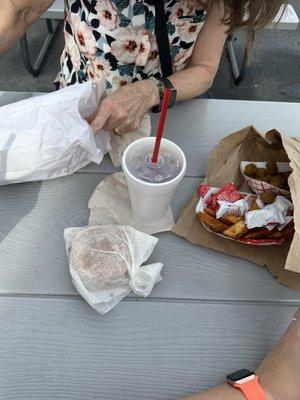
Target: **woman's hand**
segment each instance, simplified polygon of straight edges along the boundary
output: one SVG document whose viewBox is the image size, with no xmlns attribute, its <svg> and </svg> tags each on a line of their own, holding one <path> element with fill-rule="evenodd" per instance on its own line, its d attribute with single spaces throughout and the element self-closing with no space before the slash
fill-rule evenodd
<svg viewBox="0 0 300 400">
<path fill-rule="evenodd" d="M 96 113 L 91 117 L 87 119 L 93 130 L 94 134 L 96 134 L 102 129 L 108 131 L 112 131 L 116 127 L 122 134 L 128 132 L 132 131 L 138 128 L 142 117 L 150 108 L 159 103 L 159 92 L 156 83 L 151 80 L 145 80 L 130 84 L 126 84 L 118 89 L 113 93 L 102 101 Z"/>
</svg>

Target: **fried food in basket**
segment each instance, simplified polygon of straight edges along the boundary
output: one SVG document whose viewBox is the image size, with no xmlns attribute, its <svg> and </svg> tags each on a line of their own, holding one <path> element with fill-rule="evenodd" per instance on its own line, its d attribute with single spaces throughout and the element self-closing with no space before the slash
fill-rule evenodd
<svg viewBox="0 0 300 400">
<path fill-rule="evenodd" d="M 248 231 L 248 229 L 245 223 L 244 219 L 242 219 L 242 220 L 231 226 L 225 230 L 223 232 L 224 235 L 231 238 L 235 239 L 240 237 L 247 233 Z"/>
<path fill-rule="evenodd" d="M 258 169 L 256 165 L 252 163 L 250 164 L 248 164 L 245 168 L 244 172 L 247 176 L 254 177 L 255 177 L 257 170 Z"/>
<path fill-rule="evenodd" d="M 253 163 L 246 165 L 244 169 L 244 174 L 250 178 L 265 182 L 275 187 L 289 191 L 290 189 L 288 185 L 288 178 L 292 171 L 279 172 L 277 164 L 274 160 L 269 160 L 266 164 L 266 168 L 258 167 Z"/>
<path fill-rule="evenodd" d="M 215 218 L 216 216 L 216 212 L 213 210 L 207 207 L 206 207 L 204 211 L 205 211 L 205 213 Z"/>
<path fill-rule="evenodd" d="M 247 234 L 243 236 L 243 238 L 248 239 L 256 239 L 263 238 L 263 237 L 268 235 L 271 232 L 268 229 L 264 228 L 256 228 L 258 229 L 253 229 L 247 233 Z"/>
<path fill-rule="evenodd" d="M 285 227 L 285 228 L 280 231 L 277 229 L 276 229 L 267 235 L 267 238 L 286 238 L 294 234 L 294 223 L 290 223 L 290 224 Z"/>
<path fill-rule="evenodd" d="M 263 204 L 271 204 L 275 201 L 276 197 L 276 195 L 275 195 L 271 192 L 265 192 L 260 195 L 261 200 L 265 203 Z"/>
<path fill-rule="evenodd" d="M 270 181 L 270 184 L 279 188 L 283 188 L 286 184 L 286 180 L 282 175 L 278 174 L 278 175 L 273 176 Z"/>
<path fill-rule="evenodd" d="M 275 195 L 270 192 L 264 192 L 261 196 L 239 192 L 233 183 L 231 182 L 225 185 L 221 189 L 213 188 L 211 198 L 203 198 L 201 195 L 198 203 L 196 207 L 197 218 L 202 222 L 205 228 L 228 239 L 235 240 L 243 244 L 264 246 L 271 245 L 278 245 L 283 243 L 294 233 L 293 212 L 294 208 L 292 202 L 281 195 Z M 278 230 L 282 224 L 282 216 L 286 222 L 291 221 L 284 229 Z M 212 203 L 211 199 L 216 200 L 216 208 L 210 206 Z M 219 196 L 221 192 L 222 196 Z"/>
<path fill-rule="evenodd" d="M 199 213 L 198 212 L 197 216 L 200 220 L 209 226 L 213 231 L 221 233 L 229 227 L 220 221 L 205 213 L 201 213 L 203 212 Z"/>
<path fill-rule="evenodd" d="M 276 175 L 278 171 L 276 162 L 273 160 L 271 160 L 267 162 L 266 167 L 268 174 L 272 175 Z"/>
<path fill-rule="evenodd" d="M 257 168 L 257 170 L 255 176 L 256 179 L 262 180 L 267 179 L 265 178 L 269 176 L 269 174 L 266 168 Z"/>
<path fill-rule="evenodd" d="M 253 197 L 253 201 L 251 206 L 249 210 L 249 211 L 253 211 L 258 210 L 260 209 L 257 202 L 257 197 Z"/>
<path fill-rule="evenodd" d="M 226 214 L 225 216 L 224 214 L 220 220 L 225 224 L 230 226 L 235 224 L 243 220 L 243 217 L 240 217 L 233 214 Z"/>
</svg>

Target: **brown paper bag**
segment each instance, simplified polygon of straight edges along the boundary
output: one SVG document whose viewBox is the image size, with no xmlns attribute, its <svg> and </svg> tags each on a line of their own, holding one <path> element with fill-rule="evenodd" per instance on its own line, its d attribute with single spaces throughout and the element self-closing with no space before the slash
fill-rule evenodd
<svg viewBox="0 0 300 400">
<path fill-rule="evenodd" d="M 297 202 L 300 203 L 300 138 L 281 137 L 275 129 L 264 134 L 256 130 L 252 125 L 244 129 L 230 135 L 221 140 L 211 153 L 208 162 L 206 172 L 206 183 L 216 187 L 222 187 L 226 182 L 233 181 L 242 191 L 251 192 L 240 172 L 240 161 L 265 161 L 272 158 L 278 161 L 290 161 L 293 172 L 289 179 L 293 202 L 295 206 L 295 228 L 296 232 L 292 244 L 290 241 L 280 246 L 272 246 L 260 247 L 247 245 L 228 240 L 207 231 L 196 217 L 195 210 L 199 197 L 196 192 L 183 210 L 174 228 L 173 232 L 185 238 L 192 243 L 210 248 L 215 250 L 251 261 L 262 266 L 266 266 L 272 274 L 276 276 L 279 282 L 295 290 L 300 290 L 300 275 L 294 272 L 300 272 L 300 207 L 297 208 Z M 298 181 L 298 187 L 295 186 Z"/>
</svg>

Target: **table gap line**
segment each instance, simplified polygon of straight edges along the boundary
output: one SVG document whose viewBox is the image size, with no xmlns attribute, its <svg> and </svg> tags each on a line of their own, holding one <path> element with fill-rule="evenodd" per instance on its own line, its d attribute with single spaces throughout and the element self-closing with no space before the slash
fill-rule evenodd
<svg viewBox="0 0 300 400">
<path fill-rule="evenodd" d="M 191 299 L 183 298 L 174 298 L 154 297 L 145 299 L 140 297 L 131 297 L 127 297 L 121 301 L 130 302 L 142 302 L 173 303 L 216 304 L 241 305 L 245 304 L 254 305 L 273 305 L 296 306 L 296 305 L 300 306 L 300 299 L 282 299 L 274 300 L 268 299 L 262 300 L 240 299 L 204 299 L 189 298 Z M 55 299 L 78 300 L 85 301 L 81 296 L 76 294 L 72 295 L 54 294 L 40 294 L 18 293 L 0 293 L 0 298 L 22 298 L 37 299 L 35 298 L 44 299 Z"/>
<path fill-rule="evenodd" d="M 110 175 L 116 173 L 123 172 L 121 171 L 108 171 L 90 170 L 78 170 L 80 171 L 76 171 L 75 174 L 89 174 Z M 184 178 L 199 179 L 205 179 L 205 176 L 191 175 L 185 175 Z"/>
</svg>

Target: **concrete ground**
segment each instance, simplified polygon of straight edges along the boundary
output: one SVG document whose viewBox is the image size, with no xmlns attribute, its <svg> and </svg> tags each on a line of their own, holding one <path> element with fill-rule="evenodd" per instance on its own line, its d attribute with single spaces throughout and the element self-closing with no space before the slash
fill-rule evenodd
<svg viewBox="0 0 300 400">
<path fill-rule="evenodd" d="M 265 29 L 257 38 L 255 46 L 254 57 L 245 79 L 238 87 L 233 84 L 226 52 L 223 55 L 219 71 L 211 91 L 216 98 L 227 99 L 239 99 L 300 102 L 300 27 L 295 31 L 275 30 Z M 59 59 L 63 45 L 63 36 L 61 28 L 53 43 L 47 63 L 42 72 L 37 78 L 33 78 L 25 69 L 21 60 L 19 43 L 15 44 L 7 53 L 0 58 L 0 90 L 23 91 L 53 91 L 52 83 L 59 69 Z M 43 42 L 46 31 L 45 21 L 40 20 L 28 31 L 28 38 L 33 59 Z M 241 59 L 243 44 L 242 36 L 238 35 L 236 43 L 237 53 Z M 294 7 L 300 17 L 300 0 L 289 1 Z"/>
</svg>

